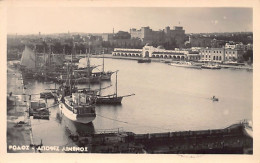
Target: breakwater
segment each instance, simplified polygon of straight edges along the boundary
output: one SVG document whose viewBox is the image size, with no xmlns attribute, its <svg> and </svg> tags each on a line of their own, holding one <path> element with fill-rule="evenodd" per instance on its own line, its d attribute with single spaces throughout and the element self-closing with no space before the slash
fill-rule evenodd
<svg viewBox="0 0 260 163">
<path fill-rule="evenodd" d="M 85 135 L 69 135 L 75 141 L 76 141 L 79 146 L 83 147 L 87 147 L 91 153 L 160 153 L 183 154 L 252 154 L 253 148 L 253 138 L 248 132 L 246 128 L 248 128 L 248 123 L 239 123 L 224 129 L 207 130 L 191 131 L 169 132 L 165 133 L 139 134 L 135 134 L 132 132 L 115 131 L 113 132 L 105 132 L 97 134 Z"/>
</svg>

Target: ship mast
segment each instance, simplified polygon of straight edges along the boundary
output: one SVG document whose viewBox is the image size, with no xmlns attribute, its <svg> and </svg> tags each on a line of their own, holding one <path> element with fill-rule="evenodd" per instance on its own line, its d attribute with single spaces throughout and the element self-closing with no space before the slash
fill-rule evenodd
<svg viewBox="0 0 260 163">
<path fill-rule="evenodd" d="M 48 62 L 49 66 L 51 66 L 51 62 L 52 54 L 52 46 L 50 44 L 50 49 L 49 60 L 49 64 Z"/>
<path fill-rule="evenodd" d="M 119 71 L 116 71 L 116 98 L 117 96 L 117 72 Z"/>
<path fill-rule="evenodd" d="M 69 80 L 70 92 L 72 92 L 72 87 L 71 78 L 72 74 L 73 60 L 73 54 L 75 50 L 74 47 L 75 49 L 74 45 L 75 47 L 74 41 L 73 39 L 73 41 L 72 45 L 73 43 L 72 47 L 71 58 L 71 62 L 69 76 Z"/>
<path fill-rule="evenodd" d="M 88 90 L 90 90 L 90 82 L 91 78 L 90 80 L 91 75 L 90 68 L 90 62 L 89 57 L 90 53 L 90 49 L 89 49 L 87 63 L 87 67 L 88 75 L 87 73 L 88 81 Z"/>
<path fill-rule="evenodd" d="M 45 54 L 46 56 L 45 52 L 46 54 L 45 48 L 45 44 L 44 46 L 44 69 L 45 73 L 44 71 L 45 82 L 47 77 L 46 75 L 47 71 L 47 69 L 46 71 L 47 65 Z"/>
<path fill-rule="evenodd" d="M 104 74 L 104 50 L 103 52 L 103 70 L 102 70 Z"/>
<path fill-rule="evenodd" d="M 37 52 L 36 54 L 37 45 L 35 43 L 35 51 L 34 49 L 35 55 L 35 71 L 37 68 Z"/>
<path fill-rule="evenodd" d="M 69 86 L 70 92 L 71 94 L 72 90 L 72 85 L 71 78 L 73 70 L 72 69 L 72 65 L 73 67 L 72 63 L 73 59 L 74 47 L 74 39 L 72 43 L 71 59 L 70 64 L 69 63 L 68 61 L 67 68 L 67 76 L 66 85 Z"/>
</svg>

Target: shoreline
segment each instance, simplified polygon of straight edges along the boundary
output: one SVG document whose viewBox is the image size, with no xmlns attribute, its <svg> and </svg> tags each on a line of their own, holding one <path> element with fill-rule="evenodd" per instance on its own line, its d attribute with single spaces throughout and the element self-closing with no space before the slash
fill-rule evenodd
<svg viewBox="0 0 260 163">
<path fill-rule="evenodd" d="M 239 65 L 223 64 L 218 64 L 222 67 L 221 68 L 225 69 L 229 68 L 227 69 L 242 69 L 246 70 L 253 71 L 253 66 L 245 66 Z M 118 56 L 114 56 L 110 54 L 104 54 L 104 58 L 118 59 L 125 60 L 133 60 L 137 61 L 138 59 L 142 59 L 142 57 L 132 57 Z M 172 59 L 158 58 L 148 58 L 153 62 L 159 62 L 169 64 L 167 63 L 172 63 L 181 62 L 179 61 L 173 61 Z M 103 58 L 103 55 L 91 55 L 90 58 Z M 195 65 L 202 65 L 205 63 L 199 62 L 193 62 L 197 64 Z M 81 57 L 85 58 L 85 55 L 77 55 L 75 56 Z"/>
<path fill-rule="evenodd" d="M 12 91 L 12 95 L 8 95 L 7 100 L 10 102 L 7 106 L 7 153 L 34 153 L 35 151 L 30 148 L 27 149 L 29 150 L 19 150 L 19 148 L 27 147 L 33 144 L 33 138 L 30 117 L 28 117 L 27 109 L 27 98 L 22 97 L 24 96 L 20 96 L 18 95 L 24 93 L 23 87 L 24 87 L 22 80 L 18 80 L 21 74 L 16 72 L 17 71 L 12 71 L 12 69 L 8 69 L 8 76 L 9 80 L 15 80 L 15 85 L 11 85 L 7 85 L 7 92 L 8 94 Z M 14 83 L 10 82 L 10 84 Z"/>
</svg>

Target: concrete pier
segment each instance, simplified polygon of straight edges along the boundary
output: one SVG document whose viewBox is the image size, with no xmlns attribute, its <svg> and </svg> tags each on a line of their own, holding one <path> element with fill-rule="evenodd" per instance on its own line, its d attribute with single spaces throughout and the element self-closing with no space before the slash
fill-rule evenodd
<svg viewBox="0 0 260 163">
<path fill-rule="evenodd" d="M 25 152 L 31 153 L 35 151 L 30 148 L 26 148 L 31 146 L 29 144 L 33 144 L 33 140 L 31 124 L 30 119 L 28 115 L 28 97 L 21 94 L 24 94 L 24 87 L 21 74 L 8 67 L 7 73 L 8 81 L 9 81 L 7 85 L 7 119 L 7 152 L 14 153 L 27 153 Z"/>
</svg>

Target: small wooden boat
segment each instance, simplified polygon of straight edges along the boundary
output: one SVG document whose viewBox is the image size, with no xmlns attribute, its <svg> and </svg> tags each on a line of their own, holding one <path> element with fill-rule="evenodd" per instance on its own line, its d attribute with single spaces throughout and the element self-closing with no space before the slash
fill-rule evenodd
<svg viewBox="0 0 260 163">
<path fill-rule="evenodd" d="M 219 101 L 219 99 L 214 96 L 210 99 L 213 101 Z"/>
<path fill-rule="evenodd" d="M 29 116 L 33 116 L 34 119 L 49 119 L 49 117 L 50 113 L 48 107 L 47 109 L 46 104 L 45 102 L 37 101 L 32 101 L 30 102 L 29 111 Z"/>
<path fill-rule="evenodd" d="M 40 98 L 50 99 L 55 97 L 53 95 L 52 92 L 43 92 L 41 93 L 40 94 Z"/>
<path fill-rule="evenodd" d="M 138 63 L 151 63 L 151 59 L 147 58 L 141 58 L 143 59 L 138 59 Z"/>
</svg>

